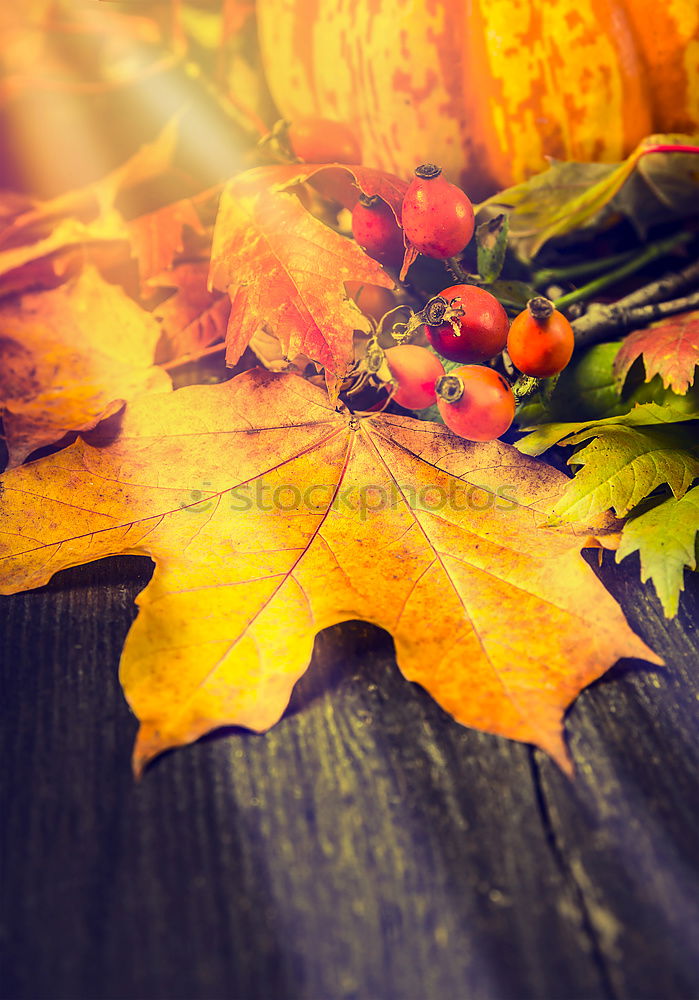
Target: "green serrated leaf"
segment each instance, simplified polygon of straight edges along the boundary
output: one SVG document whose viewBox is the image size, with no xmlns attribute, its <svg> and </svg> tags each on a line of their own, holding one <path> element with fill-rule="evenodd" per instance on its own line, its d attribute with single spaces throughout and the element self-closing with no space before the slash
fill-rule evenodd
<svg viewBox="0 0 699 1000">
<path fill-rule="evenodd" d="M 508 242 L 509 224 L 508 217 L 504 214 L 500 214 L 478 226 L 476 231 L 477 261 L 478 273 L 483 284 L 490 284 L 499 278 L 504 262 Z"/>
<path fill-rule="evenodd" d="M 660 405 L 655 402 L 639 404 L 628 412 L 596 420 L 564 422 L 554 422 L 541 424 L 525 437 L 515 443 L 515 447 L 524 454 L 535 457 L 540 455 L 555 444 L 573 445 L 615 426 L 638 427 L 680 423 L 699 419 L 699 406 L 695 399 L 693 409 L 668 404 Z"/>
<path fill-rule="evenodd" d="M 569 463 L 582 467 L 568 485 L 563 495 L 552 509 L 552 516 L 561 520 L 574 521 L 594 516 L 611 508 L 617 516 L 623 516 L 660 486 L 667 484 L 678 499 L 688 490 L 699 473 L 699 456 L 696 452 L 696 436 L 678 428 L 642 428 L 617 425 L 589 428 L 569 438 L 569 443 L 575 444 L 594 435 L 593 441 L 570 458 Z"/>
<path fill-rule="evenodd" d="M 680 594 L 684 588 L 684 569 L 697 570 L 697 543 L 699 539 L 699 486 L 689 489 L 682 498 L 668 497 L 650 509 L 629 518 L 623 528 L 621 541 L 615 560 L 619 562 L 635 551 L 639 552 L 641 563 L 641 578 L 644 583 L 651 578 L 667 618 L 677 615 Z"/>
</svg>

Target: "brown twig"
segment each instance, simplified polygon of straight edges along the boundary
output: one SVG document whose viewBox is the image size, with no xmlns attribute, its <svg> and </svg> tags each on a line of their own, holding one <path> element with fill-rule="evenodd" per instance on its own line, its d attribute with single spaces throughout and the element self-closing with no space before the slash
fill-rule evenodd
<svg viewBox="0 0 699 1000">
<path fill-rule="evenodd" d="M 572 322 L 577 346 L 587 345 L 614 333 L 618 334 L 643 327 L 656 320 L 685 311 L 699 308 L 699 292 L 693 292 L 677 298 L 670 298 L 676 293 L 699 282 L 699 262 L 695 262 L 679 272 L 665 276 L 642 287 L 613 303 L 606 305 L 592 303 L 585 314 Z"/>
</svg>

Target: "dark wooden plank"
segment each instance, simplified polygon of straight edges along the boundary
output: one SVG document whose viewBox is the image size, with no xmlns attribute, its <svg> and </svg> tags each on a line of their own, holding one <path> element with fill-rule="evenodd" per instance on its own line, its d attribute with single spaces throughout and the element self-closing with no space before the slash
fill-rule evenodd
<svg viewBox="0 0 699 1000">
<path fill-rule="evenodd" d="M 699 588 L 693 578 L 676 619 L 667 622 L 651 589 L 639 587 L 633 574 L 638 564 L 629 560 L 628 572 L 618 573 L 609 554 L 599 575 L 626 611 L 630 623 L 667 662 L 663 670 L 640 670 L 623 662 L 579 697 L 570 719 L 571 748 L 581 767 L 573 789 L 548 762 L 541 762 L 542 809 L 551 831 L 552 843 L 576 881 L 616 995 L 629 998 L 692 997 L 699 995 L 699 870 L 697 864 L 699 841 L 699 753 L 697 747 L 699 688 Z"/>
<path fill-rule="evenodd" d="M 195 998 L 417 1000 L 432 997 L 496 1000 L 629 997 L 685 1000 L 698 994 L 695 878 L 696 756 L 690 741 L 696 728 L 697 580 L 693 580 L 679 623 L 665 623 L 628 566 L 603 568 L 603 579 L 621 598 L 634 625 L 669 662 L 665 671 L 618 668 L 582 695 L 569 715 L 568 732 L 580 773 L 574 786 L 538 751 L 456 726 L 422 690 L 400 678 L 386 634 L 355 622 L 321 634 L 312 665 L 282 722 L 264 737 L 233 730 L 160 758 L 137 785 L 130 776 L 129 755 L 136 726 L 115 679 L 118 653 L 134 612 L 132 600 L 149 575 L 148 561 L 126 557 L 64 572 L 44 590 L 3 600 L 3 812 L 6 968 L 2 996 L 21 998 Z"/>
</svg>

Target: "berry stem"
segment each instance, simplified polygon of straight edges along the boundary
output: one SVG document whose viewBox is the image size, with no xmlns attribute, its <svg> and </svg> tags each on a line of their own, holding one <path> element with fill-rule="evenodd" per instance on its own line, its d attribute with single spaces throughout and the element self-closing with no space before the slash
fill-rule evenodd
<svg viewBox="0 0 699 1000">
<path fill-rule="evenodd" d="M 551 316 L 554 311 L 554 305 L 552 301 L 543 296 L 537 296 L 527 301 L 527 308 L 531 316 L 536 320 L 540 322 L 545 322 Z"/>
<path fill-rule="evenodd" d="M 521 374 L 514 383 L 511 388 L 516 400 L 519 402 L 527 398 L 540 389 L 545 380 L 543 379 Z"/>
<path fill-rule="evenodd" d="M 462 267 L 459 258 L 455 256 L 449 258 L 444 261 L 446 268 L 450 275 L 456 282 L 461 283 L 474 284 L 474 283 L 471 277 Z"/>
<path fill-rule="evenodd" d="M 693 238 L 695 234 L 689 231 L 682 231 L 669 237 L 650 244 L 626 263 L 611 270 L 577 289 L 558 298 L 554 303 L 557 309 L 564 309 L 574 303 L 588 300 L 604 289 L 633 274 L 651 262 L 682 246 Z"/>
</svg>

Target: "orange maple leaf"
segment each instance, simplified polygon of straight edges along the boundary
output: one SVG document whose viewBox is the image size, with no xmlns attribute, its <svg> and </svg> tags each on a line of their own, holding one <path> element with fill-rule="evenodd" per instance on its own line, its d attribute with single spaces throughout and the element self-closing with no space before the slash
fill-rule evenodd
<svg viewBox="0 0 699 1000">
<path fill-rule="evenodd" d="M 276 190 L 286 190 L 308 181 L 325 196 L 348 208 L 354 207 L 361 193 L 369 197 L 378 196 L 389 205 L 396 219 L 400 223 L 402 202 L 409 183 L 391 173 L 360 165 L 295 163 L 279 166 L 256 168 L 239 177 L 239 184 L 254 189 L 260 187 Z"/>
<path fill-rule="evenodd" d="M 165 749 L 186 743 L 219 726 L 236 723 L 261 732 L 277 722 L 309 661 L 316 632 L 338 622 L 361 618 L 387 629 L 394 637 L 398 664 L 406 677 L 421 684 L 458 722 L 541 746 L 569 770 L 562 732 L 562 714 L 579 691 L 624 655 L 660 662 L 628 627 L 621 610 L 580 556 L 580 547 L 592 542 L 587 529 L 544 527 L 547 512 L 567 481 L 562 474 L 498 441 L 477 446 L 452 435 L 444 426 L 393 415 L 358 417 L 329 405 L 326 393 L 300 378 L 255 369 L 217 386 L 196 386 L 134 402 L 127 408 L 119 437 L 108 443 L 78 441 L 63 451 L 5 474 L 0 481 L 0 559 L 3 594 L 43 585 L 60 569 L 118 553 L 150 555 L 156 565 L 152 580 L 138 598 L 139 613 L 125 643 L 120 670 L 127 699 L 142 722 L 133 756 L 136 771 Z"/>
<path fill-rule="evenodd" d="M 166 392 L 171 386 L 170 377 L 152 364 L 160 332 L 157 322 L 119 289 L 103 280 L 95 269 L 87 268 L 77 279 L 55 289 L 4 300 L 0 305 L 0 407 L 11 465 L 19 464 L 37 448 L 56 442 L 68 432 L 91 429 L 101 420 L 117 412 L 128 400 L 143 392 Z"/>
<path fill-rule="evenodd" d="M 214 231 L 209 283 L 228 293 L 232 304 L 228 329 L 226 363 L 235 364 L 259 326 L 267 328 L 281 340 L 286 356 L 306 355 L 336 375 L 342 377 L 353 360 L 353 333 L 357 328 L 369 333 L 369 324 L 346 295 L 345 281 L 359 281 L 393 289 L 394 281 L 352 241 L 335 232 L 306 211 L 294 195 L 269 187 L 272 173 L 287 168 L 265 168 L 235 177 L 223 191 Z"/>
<path fill-rule="evenodd" d="M 622 386 L 633 363 L 642 355 L 645 368 L 645 379 L 647 383 L 656 375 L 660 375 L 664 386 L 681 395 L 685 394 L 694 381 L 696 367 L 699 363 L 699 311 L 691 311 L 664 319 L 645 328 L 632 333 L 626 337 L 614 361 L 614 372 L 618 385 Z"/>
</svg>

